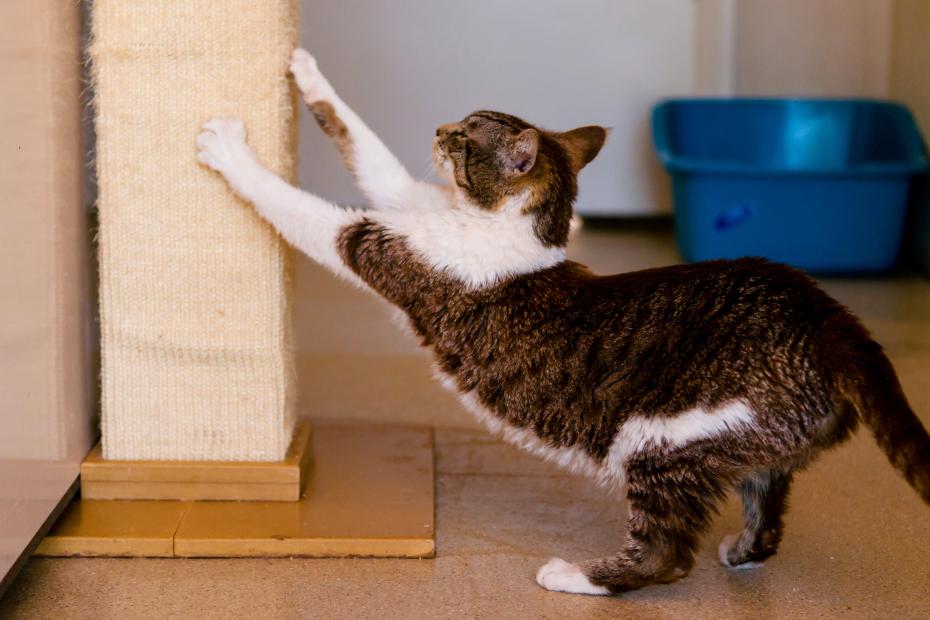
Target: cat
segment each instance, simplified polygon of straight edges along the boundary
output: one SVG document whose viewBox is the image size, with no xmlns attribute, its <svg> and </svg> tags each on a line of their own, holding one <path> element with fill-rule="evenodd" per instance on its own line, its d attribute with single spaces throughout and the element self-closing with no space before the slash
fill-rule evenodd
<svg viewBox="0 0 930 620">
<path fill-rule="evenodd" d="M 692 568 L 699 538 L 728 488 L 737 488 L 744 504 L 744 529 L 719 544 L 719 562 L 730 568 L 755 567 L 777 551 L 792 475 L 823 451 L 845 441 L 863 420 L 893 463 L 926 502 L 930 503 L 930 438 L 908 404 L 890 362 L 860 322 L 803 272 L 758 258 L 713 261 L 600 277 L 565 257 L 578 173 L 599 153 L 608 135 L 604 128 L 590 125 L 565 132 L 546 131 L 511 115 L 481 110 L 437 129 L 432 155 L 446 186 L 415 181 L 379 139 L 339 97 L 306 51 L 297 49 L 289 68 L 305 101 L 371 204 L 368 210 L 341 208 L 292 186 L 262 167 L 247 145 L 241 120 L 212 119 L 198 136 L 199 161 L 216 171 L 293 245 L 340 276 L 383 297 L 402 310 L 423 345 L 432 349 L 437 377 L 492 431 L 525 449 L 606 484 L 626 487 L 630 516 L 625 544 L 617 555 L 575 564 L 554 558 L 539 569 L 536 583 L 549 590 L 590 594 L 610 594 L 683 578 Z"/>
</svg>

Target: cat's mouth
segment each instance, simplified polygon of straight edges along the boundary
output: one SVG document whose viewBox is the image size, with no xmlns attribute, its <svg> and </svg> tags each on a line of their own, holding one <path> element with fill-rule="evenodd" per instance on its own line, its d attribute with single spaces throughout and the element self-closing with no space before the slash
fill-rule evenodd
<svg viewBox="0 0 930 620">
<path fill-rule="evenodd" d="M 445 151 L 442 147 L 440 139 L 437 137 L 433 142 L 433 158 L 434 166 L 438 175 L 445 180 L 452 182 L 454 181 L 454 177 L 451 160 Z"/>
</svg>

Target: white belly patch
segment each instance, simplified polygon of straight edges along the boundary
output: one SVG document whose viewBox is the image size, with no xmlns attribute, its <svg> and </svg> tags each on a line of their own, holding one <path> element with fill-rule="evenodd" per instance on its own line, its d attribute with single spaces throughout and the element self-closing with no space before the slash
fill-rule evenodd
<svg viewBox="0 0 930 620">
<path fill-rule="evenodd" d="M 535 435 L 532 431 L 508 424 L 482 404 L 474 392 L 460 393 L 451 377 L 437 370 L 436 375 L 444 387 L 458 394 L 463 405 L 493 433 L 509 443 L 551 462 L 570 472 L 590 476 L 607 487 L 620 487 L 626 483 L 626 464 L 629 458 L 636 453 L 649 448 L 676 449 L 697 441 L 732 431 L 749 428 L 755 424 L 754 415 L 748 404 L 740 400 L 729 401 L 713 409 L 694 408 L 672 416 L 632 416 L 621 425 L 605 459 L 596 461 L 583 449 L 576 446 L 554 446 Z"/>
</svg>

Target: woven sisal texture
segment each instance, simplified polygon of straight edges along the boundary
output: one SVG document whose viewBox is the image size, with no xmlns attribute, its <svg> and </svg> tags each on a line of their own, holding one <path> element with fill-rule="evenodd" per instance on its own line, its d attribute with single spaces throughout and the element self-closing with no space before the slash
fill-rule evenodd
<svg viewBox="0 0 930 620">
<path fill-rule="evenodd" d="M 100 224 L 99 242 L 102 349 L 102 418 L 105 459 L 281 461 L 288 447 L 294 425 L 295 375 L 292 351 L 290 257 L 276 233 L 228 189 L 222 178 L 196 163 L 195 138 L 202 124 L 214 116 L 241 116 L 245 122 L 251 144 L 264 164 L 286 178 L 294 178 L 296 136 L 295 101 L 286 71 L 288 55 L 297 42 L 297 0 L 97 0 L 93 3 L 91 56 L 95 91 Z"/>
</svg>

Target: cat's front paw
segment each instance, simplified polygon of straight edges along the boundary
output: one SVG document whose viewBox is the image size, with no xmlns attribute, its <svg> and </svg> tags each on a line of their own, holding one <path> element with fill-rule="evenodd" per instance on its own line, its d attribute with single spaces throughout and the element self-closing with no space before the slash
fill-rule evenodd
<svg viewBox="0 0 930 620">
<path fill-rule="evenodd" d="M 331 98 L 332 94 L 332 88 L 320 71 L 315 60 L 311 54 L 302 48 L 297 48 L 292 53 L 289 68 L 301 93 L 308 104 Z"/>
<path fill-rule="evenodd" d="M 552 591 L 594 595 L 606 595 L 610 593 L 606 587 L 593 584 L 578 565 L 570 563 L 558 558 L 553 558 L 537 571 L 536 580 L 537 584 L 546 589 Z"/>
<path fill-rule="evenodd" d="M 239 164 L 254 160 L 254 155 L 245 140 L 246 136 L 244 124 L 241 119 L 235 118 L 226 119 L 216 118 L 204 124 L 202 132 L 197 136 L 196 143 L 199 149 L 198 160 L 210 168 L 223 173 L 227 173 L 231 171 Z"/>
</svg>

